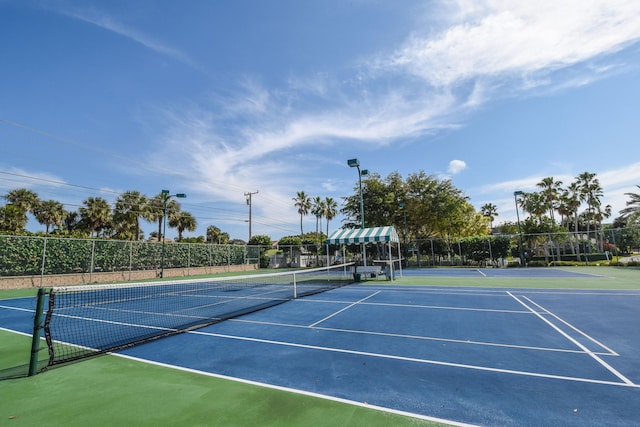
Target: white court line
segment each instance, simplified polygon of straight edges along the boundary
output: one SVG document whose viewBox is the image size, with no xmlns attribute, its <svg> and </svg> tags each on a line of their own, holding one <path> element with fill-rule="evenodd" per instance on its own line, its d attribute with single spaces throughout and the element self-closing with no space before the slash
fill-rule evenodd
<svg viewBox="0 0 640 427">
<path fill-rule="evenodd" d="M 409 308 L 432 309 L 444 310 L 461 311 L 497 312 L 500 313 L 523 314 L 530 315 L 530 311 L 526 310 L 513 310 L 501 309 L 481 308 L 465 307 L 443 306 L 413 304 L 391 303 L 382 303 L 378 302 L 374 303 L 368 302 L 361 302 L 361 304 L 366 305 L 389 307 Z M 307 303 L 323 303 L 346 304 L 352 304 L 348 302 L 337 300 L 312 300 L 308 299 L 306 300 L 298 300 Z M 366 300 L 367 298 L 360 301 Z"/>
<path fill-rule="evenodd" d="M 378 291 L 360 300 L 355 302 L 332 314 L 308 326 L 310 327 L 314 327 L 319 324 L 345 311 L 358 304 L 363 302 L 368 299 L 373 297 L 381 292 L 382 291 Z"/>
<path fill-rule="evenodd" d="M 510 295 L 517 301 L 521 304 L 526 307 L 542 320 L 554 329 L 559 333 L 577 346 L 585 351 L 586 353 L 626 384 L 630 386 L 636 387 L 640 387 L 628 379 L 614 368 L 608 364 L 597 355 L 573 338 L 559 328 L 547 319 L 527 305 L 518 298 L 509 292 L 506 292 Z"/>
<path fill-rule="evenodd" d="M 17 311 L 34 312 L 34 309 L 22 308 L 10 306 L 0 305 L 0 309 L 4 309 Z"/>
<path fill-rule="evenodd" d="M 576 349 L 565 349 L 508 344 L 478 341 L 465 340 L 446 338 L 414 335 L 391 333 L 368 331 L 349 329 L 322 327 L 317 326 L 313 328 L 317 330 L 364 335 L 382 336 L 384 337 L 410 339 L 428 341 L 444 342 L 460 344 L 486 346 L 493 347 L 510 348 L 524 350 L 545 351 L 552 352 L 578 354 L 584 354 L 583 351 Z M 308 329 L 309 327 L 305 325 L 301 325 L 273 322 L 250 320 L 238 318 L 227 320 L 230 322 L 247 323 L 271 326 L 286 327 L 302 329 Z M 595 354 L 612 355 L 609 353 L 597 353 Z"/>
<path fill-rule="evenodd" d="M 476 427 L 476 425 L 464 423 L 446 419 L 433 417 L 394 409 L 346 399 L 297 389 L 265 383 L 219 374 L 164 363 L 127 355 L 118 353 L 113 353 L 113 355 L 119 357 L 139 362 L 162 367 L 206 376 L 240 383 L 255 386 L 277 390 L 327 400 L 382 412 L 400 415 L 423 420 L 435 422 L 458 427 Z"/>
<path fill-rule="evenodd" d="M 607 351 L 610 355 L 615 356 L 619 356 L 619 354 L 594 338 L 579 329 L 542 306 L 524 295 L 525 299 L 542 310 L 543 311 L 556 319 L 586 338 Z M 597 354 L 602 354 L 601 352 Z"/>
<path fill-rule="evenodd" d="M 474 270 L 476 271 L 482 275 L 482 276 L 487 277 L 487 275 L 480 270 L 478 269 Z"/>
<path fill-rule="evenodd" d="M 441 366 L 510 374 L 541 378 L 562 380 L 607 385 L 627 387 L 640 388 L 640 386 L 630 382 L 626 383 L 576 377 L 564 376 L 523 371 L 496 368 L 440 361 L 427 359 L 423 359 L 386 354 L 327 347 L 278 341 L 213 333 L 199 331 L 189 331 L 186 333 L 243 341 L 307 349 L 325 351 L 329 352 L 373 357 L 378 358 L 411 362 Z"/>
</svg>

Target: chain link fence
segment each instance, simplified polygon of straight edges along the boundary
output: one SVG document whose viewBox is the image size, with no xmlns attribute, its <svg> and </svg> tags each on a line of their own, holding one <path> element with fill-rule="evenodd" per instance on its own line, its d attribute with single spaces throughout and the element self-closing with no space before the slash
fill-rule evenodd
<svg viewBox="0 0 640 427">
<path fill-rule="evenodd" d="M 586 264 L 603 262 L 616 263 L 640 262 L 640 228 L 613 229 L 555 233 L 499 235 L 444 239 L 440 238 L 423 239 L 401 242 L 403 267 L 468 266 L 490 266 L 499 267 L 527 265 L 562 265 L 562 263 L 577 263 Z M 263 257 L 262 268 L 292 268 L 321 266 L 342 261 L 361 261 L 361 244 L 328 245 L 314 245 L 263 247 L 262 251 Z M 368 243 L 367 248 L 367 255 L 369 263 L 377 259 L 386 259 L 386 244 Z"/>
<path fill-rule="evenodd" d="M 640 227 L 632 228 L 555 233 L 499 235 L 463 238 L 457 239 L 425 239 L 405 242 L 403 249 L 403 255 L 407 260 L 406 264 L 411 267 L 444 266 L 513 266 L 525 264 L 530 265 L 562 265 L 562 263 L 581 263 L 586 264 L 603 262 L 618 263 L 640 262 Z"/>
<path fill-rule="evenodd" d="M 224 245 L 193 243 L 130 241 L 64 238 L 27 236 L 12 236 L 0 235 L 0 276 L 52 275 L 60 274 L 118 272 L 180 268 L 210 267 L 258 264 L 260 257 L 260 248 L 256 246 Z"/>
</svg>

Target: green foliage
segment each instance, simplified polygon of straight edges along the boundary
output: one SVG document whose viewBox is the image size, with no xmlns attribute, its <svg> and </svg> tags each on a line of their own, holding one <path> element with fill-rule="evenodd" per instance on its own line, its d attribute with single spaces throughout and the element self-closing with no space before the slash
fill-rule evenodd
<svg viewBox="0 0 640 427">
<path fill-rule="evenodd" d="M 151 270 L 160 268 L 163 244 L 156 242 L 57 238 L 6 236 L 0 236 L 0 276 L 13 276 L 47 274 L 59 274 L 140 270 Z M 183 243 L 168 242 L 164 244 L 165 254 L 165 268 L 177 268 L 230 265 L 239 265 L 247 262 L 245 257 L 258 260 L 260 249 L 234 245 L 189 244 Z"/>
<path fill-rule="evenodd" d="M 249 245 L 268 246 L 270 247 L 272 244 L 271 238 L 269 236 L 265 235 L 256 235 L 252 236 L 248 243 Z"/>
<path fill-rule="evenodd" d="M 527 267 L 548 267 L 549 264 L 547 262 L 543 261 L 531 261 L 527 263 Z"/>
<path fill-rule="evenodd" d="M 311 245 L 322 244 L 326 241 L 327 237 L 324 233 L 321 232 L 317 233 L 313 232 L 309 232 L 304 235 L 304 239 L 302 240 L 302 244 L 305 245 Z"/>
<path fill-rule="evenodd" d="M 432 237 L 455 238 L 476 235 L 488 234 L 490 221 L 475 210 L 461 190 L 455 187 L 450 180 L 440 180 L 421 171 L 410 175 L 404 180 L 396 171 L 383 179 L 377 174 L 370 175 L 363 182 L 363 198 L 366 227 L 392 225 L 403 234 L 403 239 L 426 239 Z M 349 228 L 360 228 L 360 204 L 359 189 L 355 186 L 353 195 L 344 198 L 344 205 L 341 211 L 345 216 L 344 227 Z"/>
<path fill-rule="evenodd" d="M 18 238 L 10 236 L 0 236 L 0 275 L 4 276 L 17 275 L 32 275 L 39 274 L 41 270 L 44 239 L 40 238 L 32 238 L 26 237 Z"/>
<path fill-rule="evenodd" d="M 302 239 L 298 236 L 285 236 L 280 239 L 279 238 L 278 245 L 281 246 L 300 246 L 303 244 Z"/>
<path fill-rule="evenodd" d="M 259 264 L 260 268 L 268 268 L 270 263 L 270 259 L 268 255 L 265 253 L 260 256 L 260 260 Z"/>
</svg>

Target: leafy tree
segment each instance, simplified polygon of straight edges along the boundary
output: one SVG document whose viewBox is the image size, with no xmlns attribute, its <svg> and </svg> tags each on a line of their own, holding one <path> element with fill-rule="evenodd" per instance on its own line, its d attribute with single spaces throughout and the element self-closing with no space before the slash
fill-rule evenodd
<svg viewBox="0 0 640 427">
<path fill-rule="evenodd" d="M 111 223 L 112 214 L 110 205 L 104 198 L 98 197 L 90 197 L 81 202 L 84 204 L 79 209 L 79 213 L 82 221 L 84 222 L 91 232 L 95 232 L 95 236 L 98 237 L 99 233 L 109 227 Z"/>
<path fill-rule="evenodd" d="M 481 234 L 486 234 L 487 223 L 476 217 L 476 213 L 463 192 L 454 186 L 450 180 L 440 180 L 421 171 L 410 175 L 404 182 L 399 174 L 393 173 L 383 180 L 376 174 L 372 174 L 363 184 L 363 189 L 366 221 L 368 225 L 392 225 L 398 228 L 403 226 L 404 217 L 400 203 L 405 203 L 408 234 L 417 239 L 427 239 L 433 237 L 463 236 L 472 230 L 484 230 Z M 359 228 L 359 198 L 357 190 L 354 195 L 343 197 L 344 203 L 341 211 L 345 216 L 345 228 Z"/>
<path fill-rule="evenodd" d="M 0 230 L 4 230 L 13 233 L 17 233 L 23 230 L 26 225 L 27 218 L 23 211 L 19 208 L 12 204 L 8 204 L 4 206 L 0 206 Z"/>
<path fill-rule="evenodd" d="M 281 246 L 301 246 L 302 244 L 302 239 L 298 236 L 285 236 L 280 239 L 279 238 L 278 245 Z"/>
<path fill-rule="evenodd" d="M 265 235 L 255 235 L 253 236 L 252 236 L 248 243 L 248 245 L 257 245 L 266 247 L 270 247 L 272 244 L 271 238 L 269 236 Z"/>
<path fill-rule="evenodd" d="M 295 203 L 294 206 L 298 208 L 298 212 L 300 215 L 300 235 L 302 239 L 304 235 L 303 230 L 303 216 L 308 214 L 311 207 L 311 201 L 304 191 L 298 191 L 296 197 L 292 199 Z"/>
<path fill-rule="evenodd" d="M 46 234 L 49 234 L 49 230 L 52 225 L 60 226 L 66 214 L 63 204 L 54 200 L 48 200 L 46 201 L 41 201 L 32 209 L 35 217 L 40 224 L 44 224 L 46 228 Z"/>
</svg>

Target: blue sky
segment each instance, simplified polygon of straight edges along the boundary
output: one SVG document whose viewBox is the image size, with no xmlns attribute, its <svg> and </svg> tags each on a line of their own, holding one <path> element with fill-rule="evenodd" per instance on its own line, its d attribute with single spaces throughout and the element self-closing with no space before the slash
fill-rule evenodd
<svg viewBox="0 0 640 427">
<path fill-rule="evenodd" d="M 453 181 L 478 209 L 487 202 L 498 206 L 497 223 L 515 220 L 514 190 L 533 191 L 540 180 L 550 175 L 568 185 L 580 172 L 595 172 L 604 189 L 604 203 L 612 206 L 615 217 L 640 182 L 640 119 L 640 2 L 625 0 L 456 1 L 302 0 L 166 1 L 42 1 L 0 0 L 0 194 L 19 187 L 31 188 L 44 199 L 57 199 L 73 211 L 90 195 L 113 201 L 118 193 L 136 189 L 151 197 L 163 189 L 189 194 L 181 205 L 198 219 L 197 237 L 212 223 L 235 238 L 248 239 L 246 193 L 258 191 L 252 198 L 252 233 L 278 237 L 299 234 L 299 217 L 292 201 L 297 191 L 338 200 L 352 193 L 357 181 L 357 172 L 347 166 L 347 159 L 358 158 L 363 167 L 384 177 L 395 170 L 403 176 L 420 171 Z M 315 219 L 309 215 L 304 222 L 304 231 L 315 231 Z M 330 223 L 330 231 L 340 227 L 340 217 Z M 147 234 L 156 228 L 144 223 Z"/>
</svg>

